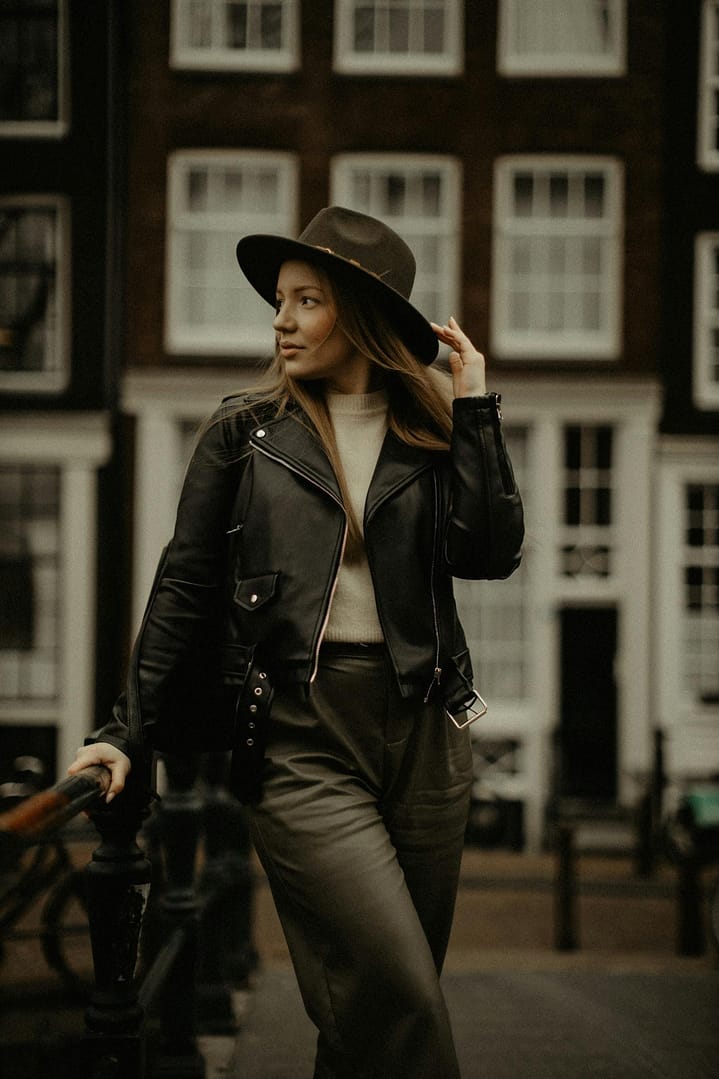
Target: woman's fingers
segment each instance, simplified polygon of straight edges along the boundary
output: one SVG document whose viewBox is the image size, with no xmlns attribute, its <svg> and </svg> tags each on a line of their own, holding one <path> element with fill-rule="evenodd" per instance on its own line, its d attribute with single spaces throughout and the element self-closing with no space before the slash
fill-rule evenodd
<svg viewBox="0 0 719 1079">
<path fill-rule="evenodd" d="M 124 788 L 127 776 L 131 769 L 131 762 L 129 757 L 116 747 L 108 743 L 99 742 L 91 745 L 80 747 L 77 752 L 76 757 L 68 769 L 68 774 L 73 775 L 85 768 L 97 764 L 103 765 L 111 771 L 111 783 L 106 796 L 106 803 L 111 802 Z"/>
<path fill-rule="evenodd" d="M 475 348 L 454 317 L 450 317 L 446 325 L 431 323 L 432 328 L 439 339 L 450 347 L 449 364 L 453 379 L 454 396 L 459 397 L 481 395 L 486 393 L 485 370 L 484 356 Z"/>
</svg>

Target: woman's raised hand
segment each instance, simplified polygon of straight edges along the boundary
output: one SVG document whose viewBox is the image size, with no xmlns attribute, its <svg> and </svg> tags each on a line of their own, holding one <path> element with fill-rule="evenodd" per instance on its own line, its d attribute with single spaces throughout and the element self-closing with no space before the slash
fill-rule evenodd
<svg viewBox="0 0 719 1079">
<path fill-rule="evenodd" d="M 454 318 L 450 317 L 447 324 L 443 326 L 431 322 L 432 328 L 439 339 L 450 347 L 449 364 L 452 375 L 454 396 L 459 397 L 478 396 L 486 393 L 485 369 L 484 356 L 477 350 Z"/>
<path fill-rule="evenodd" d="M 74 775 L 83 769 L 96 764 L 104 765 L 110 770 L 112 779 L 106 798 L 106 803 L 110 802 L 123 790 L 127 776 L 131 769 L 131 762 L 128 756 L 112 744 L 104 742 L 99 742 L 79 748 L 75 759 L 67 770 L 69 775 Z"/>
</svg>

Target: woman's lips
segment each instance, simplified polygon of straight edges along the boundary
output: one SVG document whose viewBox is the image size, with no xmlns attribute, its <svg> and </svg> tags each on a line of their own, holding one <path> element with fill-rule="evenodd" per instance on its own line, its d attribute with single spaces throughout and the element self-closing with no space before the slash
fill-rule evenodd
<svg viewBox="0 0 719 1079">
<path fill-rule="evenodd" d="M 294 355 L 299 351 L 301 346 L 299 346 L 290 342 L 280 342 L 279 348 L 283 356 L 286 357 Z"/>
</svg>

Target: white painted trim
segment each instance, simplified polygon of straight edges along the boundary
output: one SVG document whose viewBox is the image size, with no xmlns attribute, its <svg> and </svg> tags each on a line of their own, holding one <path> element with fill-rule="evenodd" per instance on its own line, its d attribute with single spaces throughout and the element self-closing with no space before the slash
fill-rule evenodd
<svg viewBox="0 0 719 1079">
<path fill-rule="evenodd" d="M 712 362 L 712 348 L 709 337 L 714 328 L 719 335 L 719 298 L 717 292 L 719 277 L 711 265 L 713 254 L 719 261 L 719 232 L 705 232 L 696 236 L 694 251 L 694 311 L 692 367 L 693 371 L 692 389 L 694 403 L 699 409 L 719 411 L 719 381 L 711 380 L 709 369 Z"/>
<path fill-rule="evenodd" d="M 61 469 L 60 502 L 60 555 L 62 563 L 60 604 L 63 636 L 60 677 L 60 699 L 56 702 L 21 702 L 21 708 L 9 701 L 0 704 L 0 723 L 4 719 L 30 724 L 57 724 L 58 739 L 57 754 L 58 778 L 62 777 L 76 750 L 94 723 L 94 701 L 97 522 L 97 470 L 109 460 L 112 447 L 109 416 L 104 413 L 53 413 L 5 413 L 0 430 L 0 459 L 3 463 L 52 464 Z"/>
<path fill-rule="evenodd" d="M 717 41 L 711 39 L 714 33 L 719 39 L 719 0 L 703 0 L 701 12 L 699 54 L 699 70 L 697 86 L 698 99 L 697 110 L 697 165 L 703 170 L 709 172 L 719 171 L 719 150 L 716 130 L 719 88 L 719 71 L 715 70 Z"/>
<path fill-rule="evenodd" d="M 664 436 L 659 440 L 657 463 L 658 478 L 655 513 L 655 583 L 653 621 L 656 662 L 653 710 L 656 725 L 667 735 L 666 751 L 668 768 L 677 780 L 685 773 L 715 773 L 719 768 L 719 707 L 691 701 L 682 690 L 681 652 L 677 635 L 677 626 L 683 614 L 683 549 L 682 524 L 685 518 L 683 492 L 687 483 L 719 483 L 719 437 Z"/>
<path fill-rule="evenodd" d="M 0 429 L 0 460 L 14 462 L 27 461 L 31 463 L 55 463 L 65 467 L 84 462 L 97 469 L 108 461 L 111 450 L 108 414 L 103 412 L 76 412 L 34 411 L 30 412 L 4 412 Z"/>
</svg>

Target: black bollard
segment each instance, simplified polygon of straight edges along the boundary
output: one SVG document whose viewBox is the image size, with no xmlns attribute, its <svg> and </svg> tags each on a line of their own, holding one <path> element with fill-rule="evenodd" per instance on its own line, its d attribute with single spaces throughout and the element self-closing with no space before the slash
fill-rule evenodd
<svg viewBox="0 0 719 1079">
<path fill-rule="evenodd" d="M 555 885 L 555 949 L 562 951 L 572 951 L 578 947 L 575 858 L 574 847 L 574 829 L 570 823 L 558 822 L 556 830 L 557 855 Z"/>
<path fill-rule="evenodd" d="M 151 866 L 135 840 L 147 809 L 147 797 L 129 785 L 111 805 L 91 811 L 91 815 L 102 839 L 85 871 L 85 886 L 95 977 L 95 984 L 85 1016 L 86 1031 L 83 1039 L 82 1052 L 88 1075 L 140 1079 L 145 1075 L 145 1050 L 142 1009 L 138 1001 L 135 973 L 141 927 L 150 886 Z"/>
<path fill-rule="evenodd" d="M 168 950 L 168 966 L 160 1000 L 160 1043 L 151 1074 L 158 1079 L 205 1079 L 205 1061 L 198 1047 L 196 1033 L 196 989 L 198 930 L 201 904 L 195 886 L 196 859 L 201 823 L 202 802 L 194 786 L 198 771 L 197 761 L 168 756 L 164 758 L 169 787 L 162 799 L 158 815 L 164 860 L 165 891 L 158 904 L 158 917 L 163 926 L 163 936 Z"/>
<path fill-rule="evenodd" d="M 703 894 L 699 859 L 690 855 L 682 859 L 678 864 L 677 877 L 678 953 L 684 956 L 699 956 L 704 954 L 706 945 L 703 921 Z"/>
</svg>

